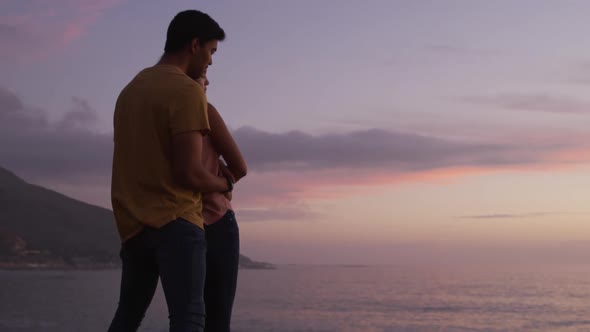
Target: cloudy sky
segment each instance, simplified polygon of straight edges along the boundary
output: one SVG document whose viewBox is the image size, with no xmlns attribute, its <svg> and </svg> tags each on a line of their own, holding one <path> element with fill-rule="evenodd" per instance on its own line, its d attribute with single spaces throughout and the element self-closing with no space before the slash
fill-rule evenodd
<svg viewBox="0 0 590 332">
<path fill-rule="evenodd" d="M 401 262 L 462 260 L 487 261 L 510 259 L 583 259 L 590 248 L 590 93 L 590 44 L 585 32 L 590 30 L 588 1 L 410 1 L 371 0 L 367 1 L 183 1 L 149 2 L 134 0 L 7 0 L 0 5 L 0 165 L 31 181 L 91 203 L 110 208 L 109 197 L 113 104 L 120 90 L 140 69 L 154 64 L 162 53 L 167 25 L 176 12 L 193 7 L 209 13 L 228 32 L 210 70 L 209 98 L 228 122 L 249 164 L 250 174 L 237 188 L 234 201 L 241 229 L 243 252 L 257 259 L 290 263 L 364 263 L 393 264 Z"/>
</svg>

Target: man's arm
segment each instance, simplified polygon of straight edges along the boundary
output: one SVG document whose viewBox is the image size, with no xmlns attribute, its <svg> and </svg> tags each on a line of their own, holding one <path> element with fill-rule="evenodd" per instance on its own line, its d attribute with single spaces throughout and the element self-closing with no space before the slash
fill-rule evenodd
<svg viewBox="0 0 590 332">
<path fill-rule="evenodd" d="M 223 177 L 211 174 L 207 171 L 202 163 L 203 135 L 208 132 L 210 128 L 207 111 L 207 101 L 203 89 L 187 77 L 187 82 L 180 88 L 176 89 L 169 108 L 169 122 L 172 145 L 172 166 L 173 174 L 177 182 L 183 186 L 197 192 L 223 192 L 229 189 L 228 181 Z"/>
<path fill-rule="evenodd" d="M 202 163 L 203 135 L 202 131 L 191 131 L 177 134 L 172 136 L 173 158 L 173 170 L 176 181 L 183 186 L 192 190 L 203 193 L 214 192 L 224 192 L 229 189 L 228 183 L 226 178 L 212 174 L 206 170 Z"/>
<path fill-rule="evenodd" d="M 209 104 L 208 105 L 207 109 L 209 122 L 211 130 L 210 135 L 212 143 L 215 148 L 227 163 L 227 167 L 221 167 L 223 174 L 227 176 L 228 170 L 235 182 L 247 175 L 247 165 L 237 145 L 223 119 L 219 113 L 213 105 Z"/>
</svg>

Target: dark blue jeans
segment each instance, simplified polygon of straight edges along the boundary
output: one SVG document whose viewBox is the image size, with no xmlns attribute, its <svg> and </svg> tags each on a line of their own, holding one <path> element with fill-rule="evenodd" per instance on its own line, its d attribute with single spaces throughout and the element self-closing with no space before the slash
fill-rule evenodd
<svg viewBox="0 0 590 332">
<path fill-rule="evenodd" d="M 120 254 L 122 261 L 122 274 L 119 305 L 108 332 L 128 332 L 137 330 L 154 295 L 160 277 L 169 312 L 170 332 L 203 331 L 205 322 L 204 288 L 206 247 L 204 231 L 197 226 L 183 219 L 177 219 L 159 229 L 146 228 L 140 233 L 123 244 Z"/>
<path fill-rule="evenodd" d="M 205 231 L 207 243 L 207 255 L 206 266 L 207 272 L 205 286 L 205 302 L 207 314 L 205 328 L 205 332 L 229 332 L 230 328 L 232 309 L 236 291 L 239 257 L 239 230 L 234 212 L 229 210 L 220 220 L 213 224 L 205 226 Z"/>
</svg>

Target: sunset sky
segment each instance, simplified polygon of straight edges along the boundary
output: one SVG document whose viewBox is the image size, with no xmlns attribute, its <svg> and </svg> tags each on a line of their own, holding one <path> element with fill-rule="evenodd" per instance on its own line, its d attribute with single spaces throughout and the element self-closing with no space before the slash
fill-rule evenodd
<svg viewBox="0 0 590 332">
<path fill-rule="evenodd" d="M 81 200 L 110 208 L 109 188 L 112 147 L 112 113 L 119 90 L 140 70 L 155 63 L 162 54 L 167 24 L 180 9 L 199 9 L 211 15 L 228 33 L 209 69 L 209 100 L 220 110 L 249 162 L 250 174 L 235 187 L 234 204 L 240 224 L 242 252 L 256 259 L 286 263 L 395 264 L 401 262 L 461 260 L 473 261 L 563 259 L 583 260 L 590 251 L 590 42 L 590 1 L 513 1 L 397 1 L 383 0 L 263 1 L 9 0 L 0 3 L 0 165 L 33 183 L 46 186 Z"/>
</svg>

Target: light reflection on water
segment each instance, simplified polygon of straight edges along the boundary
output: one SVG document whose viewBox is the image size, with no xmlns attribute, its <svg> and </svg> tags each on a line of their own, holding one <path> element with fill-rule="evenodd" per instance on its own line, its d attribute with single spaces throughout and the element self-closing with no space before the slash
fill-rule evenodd
<svg viewBox="0 0 590 332">
<path fill-rule="evenodd" d="M 590 267 L 580 266 L 575 267 L 553 266 L 540 267 L 472 268 L 333 267 L 283 266 L 276 270 L 241 270 L 234 314 L 234 331 L 406 331 L 581 331 L 590 330 Z M 0 331 L 105 331 L 115 309 L 118 291 L 120 270 L 108 271 L 0 271 Z M 167 312 L 162 292 L 159 288 L 140 331 L 167 331 Z"/>
</svg>

